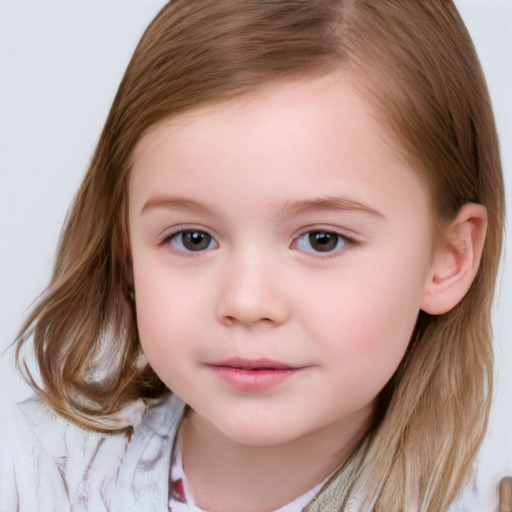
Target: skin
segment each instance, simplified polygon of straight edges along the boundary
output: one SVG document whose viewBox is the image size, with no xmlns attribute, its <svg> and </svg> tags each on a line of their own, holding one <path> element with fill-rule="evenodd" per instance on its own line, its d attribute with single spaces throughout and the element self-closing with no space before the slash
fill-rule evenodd
<svg viewBox="0 0 512 512">
<path fill-rule="evenodd" d="M 129 189 L 129 226 L 138 326 L 143 352 L 160 378 L 191 407 L 182 427 L 184 464 L 197 505 L 214 512 L 273 510 L 313 487 L 332 472 L 369 427 L 377 395 L 396 369 L 406 349 L 430 279 L 433 245 L 428 191 L 355 89 L 347 73 L 334 73 L 324 77 L 271 86 L 253 95 L 186 113 L 157 125 L 141 139 L 135 151 Z M 287 377 L 266 389 L 243 389 L 222 378 L 221 363 L 236 357 L 248 361 L 271 360 L 292 368 Z M 183 230 L 200 238 L 205 245 L 186 245 Z M 315 230 L 324 245 L 308 236 Z"/>
</svg>

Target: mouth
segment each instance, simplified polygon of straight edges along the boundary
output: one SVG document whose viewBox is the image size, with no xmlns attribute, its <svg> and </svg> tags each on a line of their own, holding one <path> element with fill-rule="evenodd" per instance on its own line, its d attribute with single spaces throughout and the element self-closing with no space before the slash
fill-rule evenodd
<svg viewBox="0 0 512 512">
<path fill-rule="evenodd" d="M 288 370 L 296 368 L 287 364 L 267 359 L 262 359 L 252 360 L 240 358 L 232 358 L 227 360 L 211 364 L 210 366 L 230 368 L 249 371 Z"/>
<path fill-rule="evenodd" d="M 305 370 L 308 366 L 294 366 L 284 363 L 267 359 L 262 359 L 252 360 L 240 358 L 233 358 L 207 365 L 212 371 L 222 382 L 230 387 L 240 391 L 248 392 L 267 391 L 280 385 L 293 376 Z"/>
</svg>

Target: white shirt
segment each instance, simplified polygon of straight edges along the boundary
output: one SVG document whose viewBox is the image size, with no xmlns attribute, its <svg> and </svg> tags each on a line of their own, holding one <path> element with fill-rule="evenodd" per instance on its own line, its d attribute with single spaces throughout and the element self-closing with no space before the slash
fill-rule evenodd
<svg viewBox="0 0 512 512">
<path fill-rule="evenodd" d="M 59 417 L 40 401 L 32 399 L 4 412 L 6 420 L 0 421 L 0 512 L 168 512 L 168 486 L 172 446 L 186 405 L 171 393 L 159 403 L 151 407 L 142 415 L 144 407 L 142 401 L 131 408 L 130 420 L 135 430 L 130 440 L 124 435 L 112 435 L 82 430 Z M 470 492 L 450 508 L 450 512 L 489 512 L 475 504 L 474 495 Z M 304 496 L 281 511 L 294 512 L 304 506 Z M 198 510 L 188 506 L 187 512 Z M 351 509 L 355 512 L 358 508 L 356 503 Z M 318 489 L 311 489 L 312 497 Z"/>
</svg>

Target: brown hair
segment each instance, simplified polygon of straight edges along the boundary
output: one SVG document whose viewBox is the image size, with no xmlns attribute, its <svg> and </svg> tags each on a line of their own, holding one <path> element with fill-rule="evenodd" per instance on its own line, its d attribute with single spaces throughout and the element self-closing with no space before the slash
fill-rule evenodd
<svg viewBox="0 0 512 512">
<path fill-rule="evenodd" d="M 126 220 L 127 187 L 134 148 L 145 132 L 158 121 L 188 110 L 234 98 L 271 82 L 311 77 L 342 67 L 358 74 L 361 89 L 428 186 L 437 223 L 447 222 L 467 201 L 485 204 L 488 214 L 488 231 L 480 268 L 468 295 L 451 312 L 435 317 L 421 312 L 408 350 L 396 373 L 381 394 L 379 421 L 310 506 L 308 510 L 342 510 L 357 492 L 364 496 L 366 510 L 416 510 L 437 512 L 446 508 L 465 479 L 486 427 L 492 388 L 492 348 L 490 318 L 497 268 L 500 260 L 504 210 L 504 195 L 497 138 L 487 89 L 472 42 L 451 0 L 174 0 L 166 5 L 146 30 L 124 75 L 91 163 L 62 232 L 52 279 L 18 336 L 18 351 L 32 336 L 42 381 L 39 393 L 59 414 L 85 427 L 111 432 L 124 426 L 115 421 L 119 411 L 136 399 L 157 397 L 168 391 L 144 360 L 139 344 L 131 291 L 129 243 Z"/>
</svg>

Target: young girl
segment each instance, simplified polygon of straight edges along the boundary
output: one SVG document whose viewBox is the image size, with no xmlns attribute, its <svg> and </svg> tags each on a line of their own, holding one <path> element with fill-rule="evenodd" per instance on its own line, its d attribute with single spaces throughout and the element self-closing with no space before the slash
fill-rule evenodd
<svg viewBox="0 0 512 512">
<path fill-rule="evenodd" d="M 437 511 L 464 509 L 457 497 L 468 478 L 486 427 L 492 384 L 490 312 L 502 241 L 503 189 L 496 132 L 485 84 L 471 41 L 453 4 L 446 0 L 261 0 L 172 0 L 148 27 L 125 73 L 95 153 L 63 231 L 51 283 L 18 336 L 18 349 L 32 341 L 42 384 L 31 380 L 39 395 L 15 408 L 0 437 L 0 510 L 177 511 Z"/>
</svg>

